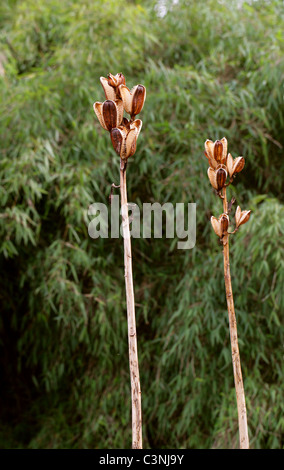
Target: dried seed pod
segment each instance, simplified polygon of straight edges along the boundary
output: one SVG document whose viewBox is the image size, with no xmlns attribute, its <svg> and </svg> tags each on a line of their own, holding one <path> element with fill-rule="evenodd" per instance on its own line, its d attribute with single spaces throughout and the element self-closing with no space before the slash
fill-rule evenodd
<svg viewBox="0 0 284 470">
<path fill-rule="evenodd" d="M 235 174 L 240 172 L 244 168 L 245 162 L 244 158 L 241 156 L 240 156 L 235 159 L 234 160 L 230 153 L 229 152 L 227 159 L 227 166 L 230 177 L 231 177 Z"/>
<path fill-rule="evenodd" d="M 223 145 L 221 141 L 217 140 L 214 145 L 214 159 L 219 163 L 221 163 L 222 159 L 223 151 Z"/>
<path fill-rule="evenodd" d="M 107 78 L 103 77 L 100 77 L 100 81 L 103 87 L 105 94 L 106 99 L 115 101 L 113 100 L 119 99 L 121 98 L 119 90 L 119 85 L 124 84 L 125 84 L 125 78 L 123 74 L 119 73 L 115 75 L 113 75 L 110 73 Z"/>
<path fill-rule="evenodd" d="M 127 131 L 127 129 L 122 126 L 120 126 L 120 127 L 112 129 L 110 133 L 112 144 L 114 149 L 119 156 L 120 156 L 125 153 L 125 151 L 122 147 L 123 145 L 125 146 Z"/>
<path fill-rule="evenodd" d="M 205 143 L 205 154 L 208 159 L 210 167 L 214 169 L 215 169 L 218 164 L 224 164 L 226 163 L 227 155 L 227 140 L 224 136 L 221 140 L 216 140 L 213 144 L 213 141 L 207 139 Z"/>
<path fill-rule="evenodd" d="M 220 190 L 225 186 L 227 177 L 227 171 L 223 168 L 219 168 L 216 172 L 217 189 Z"/>
<path fill-rule="evenodd" d="M 126 85 L 125 84 L 125 78 L 123 74 L 121 73 L 117 73 L 115 76 L 110 73 L 109 75 L 108 73 L 108 82 L 109 86 L 114 87 L 114 88 L 118 87 L 122 84 Z"/>
<path fill-rule="evenodd" d="M 117 127 L 120 125 L 123 118 L 123 105 L 121 100 L 107 100 L 102 103 L 98 102 L 94 103 L 93 107 L 96 114 L 98 118 L 100 123 L 105 130 L 112 131 L 110 130 Z"/>
<path fill-rule="evenodd" d="M 125 111 L 133 118 L 142 111 L 143 106 L 146 98 L 146 88 L 142 85 L 137 85 L 130 91 L 126 85 L 120 85 L 119 88 Z"/>
<path fill-rule="evenodd" d="M 116 89 L 109 85 L 108 80 L 108 79 L 104 77 L 100 77 L 100 81 L 105 93 L 106 100 L 111 100 L 113 101 L 117 99 Z"/>
<path fill-rule="evenodd" d="M 130 124 L 130 130 L 128 133 L 126 140 L 126 158 L 133 156 L 136 151 L 136 146 L 138 137 L 140 133 L 142 126 L 142 121 L 138 119 L 136 120 Z"/>
<path fill-rule="evenodd" d="M 218 190 L 217 179 L 217 175 L 215 170 L 210 167 L 209 167 L 207 172 L 210 182 L 214 189 Z"/>
<path fill-rule="evenodd" d="M 227 233 L 228 232 L 229 222 L 229 218 L 227 214 L 222 214 L 219 219 L 220 221 L 221 226 L 221 230 L 223 235 Z"/>
<path fill-rule="evenodd" d="M 228 143 L 227 145 L 227 140 L 224 136 L 221 140 L 222 146 L 223 144 L 223 149 L 221 162 L 222 164 L 226 164 L 227 156 L 227 149 Z"/>
<path fill-rule="evenodd" d="M 218 219 L 216 217 L 212 216 L 211 219 L 211 223 L 214 231 L 219 238 L 221 238 L 225 235 L 227 234 L 229 223 L 229 218 L 227 214 L 224 213 L 220 215 Z"/>
<path fill-rule="evenodd" d="M 220 191 L 225 185 L 227 177 L 227 173 L 226 168 L 225 166 L 220 167 L 216 170 L 215 170 L 210 167 L 208 169 L 208 175 L 211 185 L 218 191 Z"/>
<path fill-rule="evenodd" d="M 245 223 L 249 220 L 251 212 L 251 210 L 245 211 L 241 211 L 241 209 L 239 205 L 236 210 L 235 216 L 236 226 L 237 228 L 241 225 Z"/>
<path fill-rule="evenodd" d="M 212 160 L 214 160 L 214 142 L 208 139 L 205 142 L 205 150 L 207 157 L 211 159 Z"/>
<path fill-rule="evenodd" d="M 129 128 L 122 126 L 112 129 L 110 134 L 112 143 L 115 150 L 122 160 L 126 160 L 130 157 L 134 155 L 136 148 L 137 139 L 139 135 L 142 125 L 142 120 L 136 120 L 130 124 Z"/>
<path fill-rule="evenodd" d="M 222 232 L 221 225 L 219 221 L 216 217 L 212 216 L 211 219 L 211 223 L 214 231 L 219 238 L 222 238 Z"/>
</svg>

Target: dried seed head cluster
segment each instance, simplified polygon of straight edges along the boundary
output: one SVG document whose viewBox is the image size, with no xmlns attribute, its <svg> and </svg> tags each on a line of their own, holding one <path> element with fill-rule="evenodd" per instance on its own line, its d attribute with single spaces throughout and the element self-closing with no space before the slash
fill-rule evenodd
<svg viewBox="0 0 284 470">
<path fill-rule="evenodd" d="M 146 88 L 142 85 L 137 85 L 130 90 L 126 85 L 124 74 L 118 73 L 115 75 L 109 74 L 107 78 L 101 76 L 100 81 L 104 90 L 106 99 L 103 103 L 99 102 L 95 102 L 93 106 L 96 114 L 102 127 L 109 132 L 114 149 L 121 159 L 126 162 L 129 157 L 133 156 L 136 150 L 136 144 L 142 125 L 142 121 L 134 118 L 141 112 L 146 98 Z M 130 120 L 126 119 L 123 115 L 124 111 L 130 115 Z"/>
<path fill-rule="evenodd" d="M 209 179 L 211 184 L 218 192 L 224 187 L 231 183 L 236 175 L 238 173 L 244 168 L 245 162 L 244 157 L 238 157 L 234 160 L 231 155 L 232 154 L 227 154 L 227 140 L 224 136 L 222 139 L 214 142 L 210 140 L 206 140 L 205 145 L 205 155 L 207 158 L 209 163 L 208 174 Z M 229 183 L 226 183 L 229 174 L 230 179 Z"/>
<path fill-rule="evenodd" d="M 230 153 L 228 155 L 227 151 L 228 145 L 227 140 L 224 136 L 221 140 L 217 140 L 214 142 L 210 140 L 206 140 L 205 145 L 205 155 L 207 158 L 209 163 L 208 174 L 209 180 L 212 186 L 220 197 L 223 198 L 221 193 L 224 188 L 231 184 L 236 175 L 244 168 L 245 162 L 244 158 L 240 156 L 234 159 Z M 218 219 L 212 215 L 211 219 L 211 223 L 214 230 L 221 240 L 224 236 L 234 232 L 228 232 L 229 222 L 229 217 L 228 213 L 222 213 Z M 235 231 L 239 228 L 239 226 L 247 222 L 249 219 L 251 211 L 242 211 L 238 205 L 235 216 L 236 226 Z M 228 177 L 229 177 L 229 181 L 227 182 Z"/>
</svg>

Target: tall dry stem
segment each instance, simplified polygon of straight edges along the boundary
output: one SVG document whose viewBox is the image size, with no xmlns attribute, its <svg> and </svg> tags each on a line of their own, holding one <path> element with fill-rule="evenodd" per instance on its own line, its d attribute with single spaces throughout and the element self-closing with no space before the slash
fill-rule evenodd
<svg viewBox="0 0 284 470">
<path fill-rule="evenodd" d="M 127 309 L 128 329 L 129 359 L 131 386 L 132 418 L 132 449 L 142 449 L 142 422 L 141 399 L 141 394 L 138 359 L 137 339 L 136 330 L 135 307 L 132 268 L 132 260 L 131 243 L 129 225 L 129 219 L 127 201 L 126 167 L 125 163 L 121 160 L 120 171 L 120 185 L 121 203 L 122 225 L 124 241 L 124 257 L 125 279 Z"/>
<path fill-rule="evenodd" d="M 234 378 L 236 394 L 238 414 L 240 449 L 249 449 L 249 443 L 245 397 L 240 358 L 238 342 L 237 327 L 231 280 L 229 254 L 229 234 L 227 233 L 223 238 L 224 275 L 226 295 L 229 320 L 231 347 L 232 358 Z M 228 214 L 228 206 L 226 194 L 226 188 L 223 188 L 223 210 L 225 214 Z"/>
</svg>

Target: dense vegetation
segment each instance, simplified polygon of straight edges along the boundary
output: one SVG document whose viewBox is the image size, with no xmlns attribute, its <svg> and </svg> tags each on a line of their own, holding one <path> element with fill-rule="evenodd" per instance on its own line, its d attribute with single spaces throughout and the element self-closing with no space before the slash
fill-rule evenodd
<svg viewBox="0 0 284 470">
<path fill-rule="evenodd" d="M 177 239 L 136 239 L 132 241 L 145 448 L 238 448 L 238 426 L 223 275 L 222 250 L 210 225 L 210 216 L 220 214 L 220 203 L 213 193 L 206 173 L 208 167 L 203 148 L 205 139 L 227 137 L 232 156 L 244 155 L 247 164 L 229 194 L 236 197 L 242 209 L 252 209 L 251 219 L 233 238 L 231 246 L 231 266 L 247 407 L 250 439 L 252 448 L 279 448 L 283 446 L 284 413 L 283 391 L 284 231 L 283 180 L 284 165 L 283 50 L 284 13 L 282 0 L 252 2 L 200 0 L 169 2 L 167 14 L 158 15 L 156 1 L 96 0 L 2 0 L 0 5 L 1 51 L 0 55 L 1 211 L 0 215 L 1 381 L 1 406 L 0 443 L 2 448 L 110 448 L 131 446 L 131 415 L 122 239 L 92 239 L 87 235 L 89 204 L 108 201 L 111 183 L 119 181 L 119 160 L 112 147 L 107 133 L 100 128 L 92 109 L 92 102 L 104 100 L 99 76 L 123 71 L 129 87 L 142 82 L 147 88 L 147 99 L 140 117 L 144 121 L 135 157 L 128 163 L 128 199 L 133 202 L 197 202 L 197 243 L 193 250 L 177 250 Z"/>
</svg>

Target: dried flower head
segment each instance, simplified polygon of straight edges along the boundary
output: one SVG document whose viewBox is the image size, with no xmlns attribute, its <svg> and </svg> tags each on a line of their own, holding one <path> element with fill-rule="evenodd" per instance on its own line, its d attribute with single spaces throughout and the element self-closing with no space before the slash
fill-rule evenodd
<svg viewBox="0 0 284 470">
<path fill-rule="evenodd" d="M 125 77 L 121 72 L 114 75 L 110 73 L 107 78 L 101 76 L 100 81 L 103 87 L 105 94 L 107 100 L 102 103 L 96 101 L 93 106 L 100 123 L 104 129 L 110 132 L 111 141 L 116 152 L 124 162 L 126 160 L 135 153 L 137 141 L 142 125 L 142 120 L 135 120 L 135 116 L 141 112 L 146 98 L 146 88 L 142 85 L 137 85 L 130 91 L 125 82 Z M 126 119 L 123 115 L 124 110 L 132 116 L 130 120 Z"/>
<path fill-rule="evenodd" d="M 240 172 L 244 168 L 245 162 L 244 157 L 238 157 L 235 159 L 233 159 L 231 153 L 227 154 L 227 140 L 224 136 L 221 140 L 217 140 L 214 142 L 210 140 L 206 140 L 205 145 L 205 155 L 207 158 L 209 163 L 208 176 L 211 184 L 218 192 L 224 187 L 231 183 L 233 176 Z M 228 173 L 230 177 L 229 183 L 227 185 L 226 182 L 227 177 Z M 222 169 L 222 171 L 218 170 Z"/>
</svg>

